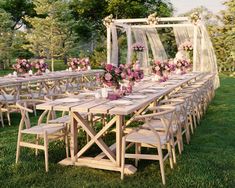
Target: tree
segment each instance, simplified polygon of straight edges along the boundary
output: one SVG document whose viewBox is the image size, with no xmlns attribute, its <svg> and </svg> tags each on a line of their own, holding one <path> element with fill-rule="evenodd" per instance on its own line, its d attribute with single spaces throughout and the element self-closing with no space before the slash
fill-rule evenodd
<svg viewBox="0 0 235 188">
<path fill-rule="evenodd" d="M 10 14 L 13 21 L 11 28 L 17 30 L 21 28 L 24 24 L 28 25 L 28 24 L 24 18 L 26 15 L 31 17 L 36 16 L 36 13 L 34 9 L 34 5 L 32 0 L 0 0 L 0 7 Z"/>
<path fill-rule="evenodd" d="M 235 40 L 235 25 L 234 21 L 235 17 L 235 2 L 232 0 L 230 0 L 225 2 L 227 9 L 223 11 L 219 14 L 214 14 L 206 8 L 202 6 L 197 8 L 193 9 L 185 14 L 184 15 L 184 16 L 188 16 L 192 13 L 197 11 L 198 12 L 199 12 L 201 16 L 203 21 L 207 27 L 208 30 L 216 53 L 218 66 L 220 70 L 234 70 L 235 64 L 234 66 L 235 58 L 235 46 L 234 48 Z"/>
<path fill-rule="evenodd" d="M 2 68 L 5 68 L 6 64 L 9 59 L 11 51 L 11 46 L 13 33 L 12 32 L 11 27 L 13 23 L 11 19 L 11 15 L 2 9 L 0 9 L 0 53 L 0 63 L 2 66 Z"/>
<path fill-rule="evenodd" d="M 76 36 L 73 30 L 76 23 L 72 16 L 71 12 L 69 8 L 68 3 L 62 0 L 38 0 L 34 1 L 35 6 L 35 10 L 38 16 L 33 18 L 25 17 L 25 20 L 29 22 L 32 26 L 32 27 L 26 37 L 30 44 L 24 46 L 37 56 L 44 56 L 51 59 L 51 67 L 54 72 L 54 58 L 63 58 L 67 56 L 71 50 L 73 50 L 75 44 Z"/>
</svg>

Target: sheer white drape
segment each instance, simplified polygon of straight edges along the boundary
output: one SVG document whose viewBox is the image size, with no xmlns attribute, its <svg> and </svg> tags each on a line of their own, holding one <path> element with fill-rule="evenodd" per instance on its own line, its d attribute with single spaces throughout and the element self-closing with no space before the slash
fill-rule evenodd
<svg viewBox="0 0 235 188">
<path fill-rule="evenodd" d="M 112 43 L 112 48 L 111 53 L 112 51 L 111 56 L 111 64 L 115 65 L 113 66 L 118 66 L 118 41 L 117 30 L 116 26 L 111 26 Z"/>
<path fill-rule="evenodd" d="M 162 43 L 159 36 L 156 28 L 147 28 L 146 30 L 146 34 L 148 38 L 148 39 L 150 45 L 154 60 L 163 60 L 161 61 L 168 59 L 167 56 L 166 52 Z"/>
<path fill-rule="evenodd" d="M 196 43 L 197 49 L 193 52 L 196 53 L 196 61 L 193 62 L 193 71 L 209 72 L 214 73 L 216 74 L 214 82 L 216 88 L 218 88 L 220 84 L 218 75 L 217 62 L 213 46 L 206 28 L 205 25 L 201 24 L 197 27 L 197 40 L 196 38 L 197 45 Z M 184 27 L 173 27 L 176 41 L 178 48 L 180 44 L 181 44 L 187 40 L 193 42 L 194 42 L 193 35 L 194 31 L 194 27 L 188 27 L 182 26 Z"/>
<path fill-rule="evenodd" d="M 134 28 L 136 29 L 132 29 L 134 35 L 135 41 L 135 42 L 142 43 L 144 45 L 145 49 L 143 52 L 139 52 L 139 56 L 138 59 L 140 60 L 141 66 L 144 69 L 149 68 L 149 64 L 148 60 L 149 56 L 148 49 L 148 45 L 147 38 L 145 33 L 145 29 L 138 29 Z"/>
</svg>

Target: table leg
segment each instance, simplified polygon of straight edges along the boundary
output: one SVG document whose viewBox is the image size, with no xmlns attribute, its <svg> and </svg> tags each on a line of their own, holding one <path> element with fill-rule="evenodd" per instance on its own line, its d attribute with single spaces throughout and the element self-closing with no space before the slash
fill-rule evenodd
<svg viewBox="0 0 235 188">
<path fill-rule="evenodd" d="M 123 129 L 122 131 L 123 121 L 124 119 L 122 115 L 117 115 L 116 128 L 116 160 L 117 166 L 119 166 L 120 168 L 121 164 L 121 158 L 122 142 L 122 135 Z"/>
<path fill-rule="evenodd" d="M 76 155 L 78 151 L 77 144 L 77 122 L 74 117 L 75 115 L 72 111 L 71 114 L 71 129 L 70 127 L 71 131 L 71 138 L 70 145 L 71 159 L 74 164 L 76 161 Z"/>
</svg>

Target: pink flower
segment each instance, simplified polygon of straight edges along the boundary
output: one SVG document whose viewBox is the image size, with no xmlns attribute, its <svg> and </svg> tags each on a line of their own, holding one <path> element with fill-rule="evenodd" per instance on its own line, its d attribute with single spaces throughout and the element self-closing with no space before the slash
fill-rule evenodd
<svg viewBox="0 0 235 188">
<path fill-rule="evenodd" d="M 105 80 L 110 81 L 112 79 L 112 75 L 110 73 L 106 73 L 105 76 Z"/>
<path fill-rule="evenodd" d="M 110 72 L 111 71 L 113 70 L 114 66 L 111 64 L 106 64 L 105 69 Z"/>
<path fill-rule="evenodd" d="M 115 73 L 118 75 L 120 73 L 120 69 L 119 68 L 115 68 Z"/>
<path fill-rule="evenodd" d="M 124 79 L 126 79 L 126 73 L 124 72 L 121 73 L 121 78 Z"/>
</svg>

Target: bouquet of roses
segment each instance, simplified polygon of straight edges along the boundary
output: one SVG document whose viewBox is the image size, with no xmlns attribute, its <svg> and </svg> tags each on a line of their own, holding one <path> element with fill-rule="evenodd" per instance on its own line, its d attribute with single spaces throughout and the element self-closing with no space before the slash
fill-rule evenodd
<svg viewBox="0 0 235 188">
<path fill-rule="evenodd" d="M 81 59 L 77 58 L 70 58 L 68 64 L 68 65 L 72 70 L 76 70 L 80 71 L 80 70 L 84 71 L 89 69 L 87 68 L 91 65 L 90 64 L 89 58 L 85 58 Z"/>
<path fill-rule="evenodd" d="M 34 67 L 37 71 L 37 73 L 40 73 L 38 74 L 45 72 L 46 70 L 47 68 L 48 70 L 48 64 L 43 60 L 45 59 L 39 59 L 37 60 L 31 64 L 33 68 Z"/>
<path fill-rule="evenodd" d="M 29 61 L 25 59 L 17 59 L 16 64 L 13 65 L 13 69 L 14 69 L 19 73 L 27 73 L 31 68 L 32 67 Z"/>
<path fill-rule="evenodd" d="M 184 60 L 178 59 L 177 60 L 175 63 L 176 70 L 177 69 L 181 71 L 181 73 L 184 73 L 188 72 L 188 71 L 191 67 L 192 66 L 190 62 L 186 60 L 182 59 Z"/>
<path fill-rule="evenodd" d="M 129 84 L 134 85 L 134 82 L 139 82 L 142 78 L 143 80 L 144 74 L 143 70 L 141 70 L 137 60 L 137 62 L 134 65 L 130 64 L 122 65 L 121 63 L 120 67 L 121 73 L 121 78 L 124 79 L 128 80 L 129 82 Z"/>
<path fill-rule="evenodd" d="M 113 66 L 115 65 L 110 64 L 106 64 L 104 68 L 105 72 L 102 76 L 98 78 L 102 83 L 109 87 L 113 87 L 118 88 L 120 87 L 120 85 L 119 81 L 122 79 L 121 74 L 121 70 L 117 67 Z"/>
<path fill-rule="evenodd" d="M 69 67 L 73 70 L 77 70 L 78 68 L 79 66 L 80 68 L 80 59 L 78 58 L 70 58 L 68 64 Z"/>
<path fill-rule="evenodd" d="M 84 58 L 80 60 L 80 70 L 88 70 L 88 67 L 90 67 L 90 63 L 89 58 Z"/>
<path fill-rule="evenodd" d="M 190 41 L 186 41 L 184 42 L 179 46 L 179 50 L 190 51 L 194 50 L 193 49 L 192 43 Z"/>
<path fill-rule="evenodd" d="M 153 64 L 152 69 L 153 73 L 161 77 L 162 77 L 170 73 L 174 68 L 174 66 L 170 63 L 167 61 L 155 61 Z"/>
<path fill-rule="evenodd" d="M 143 45 L 144 44 L 138 43 L 134 43 L 132 46 L 132 47 L 135 53 L 136 52 L 143 52 L 145 48 Z"/>
</svg>

